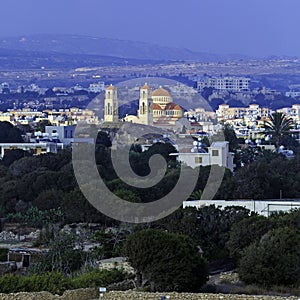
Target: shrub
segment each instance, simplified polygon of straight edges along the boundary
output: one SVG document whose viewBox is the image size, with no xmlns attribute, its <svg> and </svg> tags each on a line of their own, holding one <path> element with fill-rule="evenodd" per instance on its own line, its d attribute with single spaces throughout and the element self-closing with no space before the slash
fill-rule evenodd
<svg viewBox="0 0 300 300">
<path fill-rule="evenodd" d="M 244 252 L 240 261 L 238 273 L 243 281 L 247 283 L 254 283 L 266 286 L 277 285 L 286 285 L 288 286 L 299 285 L 300 281 L 300 231 L 286 227 L 273 230 L 263 236 L 259 243 L 250 245 Z"/>
<path fill-rule="evenodd" d="M 125 277 L 123 273 L 117 270 L 107 271 L 93 270 L 95 271 L 90 272 L 74 278 L 66 277 L 61 273 L 51 272 L 53 273 L 38 274 L 30 276 L 25 276 L 9 274 L 9 275 L 0 276 L 0 293 L 34 292 L 46 291 L 55 294 L 63 294 L 64 291 L 68 289 L 87 288 L 98 287 L 104 285 L 104 286 L 112 283 L 122 281 Z"/>
<path fill-rule="evenodd" d="M 117 270 L 108 271 L 106 270 L 101 271 L 99 270 L 93 270 L 93 271 L 81 275 L 71 280 L 72 284 L 73 287 L 77 289 L 78 288 L 89 288 L 103 286 L 116 282 L 119 282 L 125 279 L 125 277 L 123 273 Z"/>
<path fill-rule="evenodd" d="M 53 294 L 61 294 L 67 289 L 71 288 L 72 286 L 69 280 L 59 273 L 48 273 L 46 274 L 29 276 L 29 277 L 11 274 L 2 276 L 0 278 L 0 292 L 3 293 L 29 292 L 47 291 Z"/>
</svg>

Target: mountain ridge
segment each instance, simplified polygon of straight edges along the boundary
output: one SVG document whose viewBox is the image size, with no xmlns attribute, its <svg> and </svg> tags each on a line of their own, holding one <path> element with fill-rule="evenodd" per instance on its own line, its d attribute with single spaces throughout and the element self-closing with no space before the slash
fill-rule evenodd
<svg viewBox="0 0 300 300">
<path fill-rule="evenodd" d="M 158 60 L 177 61 L 200 61 L 204 62 L 213 61 L 222 61 L 230 59 L 244 59 L 249 57 L 237 54 L 229 55 L 220 55 L 213 53 L 201 52 L 197 52 L 184 48 L 162 46 L 145 42 L 89 36 L 66 34 L 38 34 L 34 35 L 26 35 L 15 37 L 6 37 L 0 38 L 0 48 L 5 49 L 26 50 L 24 51 L 52 52 L 72 54 L 97 55 L 118 57 L 122 58 Z"/>
</svg>

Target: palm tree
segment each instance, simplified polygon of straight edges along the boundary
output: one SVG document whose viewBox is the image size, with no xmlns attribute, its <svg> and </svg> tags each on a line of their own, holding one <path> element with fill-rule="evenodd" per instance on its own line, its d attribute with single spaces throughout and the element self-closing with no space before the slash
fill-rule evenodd
<svg viewBox="0 0 300 300">
<path fill-rule="evenodd" d="M 267 135 L 272 136 L 277 152 L 278 152 L 281 145 L 282 140 L 284 136 L 290 135 L 290 131 L 293 127 L 293 120 L 284 114 L 280 112 L 276 112 L 269 116 L 269 120 L 264 123 L 263 127 L 265 130 L 264 135 L 269 136 Z"/>
<path fill-rule="evenodd" d="M 203 192 L 201 192 L 203 191 L 199 189 L 195 191 L 190 195 L 189 199 L 192 200 L 200 200 Z"/>
</svg>

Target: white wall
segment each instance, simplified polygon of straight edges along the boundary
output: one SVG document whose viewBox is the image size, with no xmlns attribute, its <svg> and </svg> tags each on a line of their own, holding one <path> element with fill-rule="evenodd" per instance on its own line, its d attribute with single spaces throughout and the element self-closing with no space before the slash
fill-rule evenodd
<svg viewBox="0 0 300 300">
<path fill-rule="evenodd" d="M 281 211 L 286 212 L 290 211 L 292 209 L 300 208 L 300 200 L 298 199 L 296 200 L 238 200 L 208 200 L 186 201 L 183 202 L 183 208 L 189 207 L 193 207 L 200 208 L 205 206 L 214 205 L 217 207 L 224 208 L 228 206 L 239 206 L 247 208 L 251 211 L 267 217 L 272 213 Z"/>
</svg>

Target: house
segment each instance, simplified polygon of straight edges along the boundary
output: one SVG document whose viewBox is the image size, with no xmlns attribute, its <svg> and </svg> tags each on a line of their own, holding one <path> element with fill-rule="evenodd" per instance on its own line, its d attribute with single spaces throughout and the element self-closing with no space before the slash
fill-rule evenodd
<svg viewBox="0 0 300 300">
<path fill-rule="evenodd" d="M 182 149 L 177 153 L 171 153 L 170 156 L 177 156 L 177 160 L 193 168 L 201 166 L 218 165 L 230 169 L 232 172 L 234 168 L 233 158 L 235 153 L 229 152 L 229 142 L 225 141 L 220 141 L 218 142 L 213 142 L 209 148 L 208 146 L 208 151 L 198 147 L 186 148 Z M 195 143 L 199 143 L 196 140 Z"/>
</svg>

